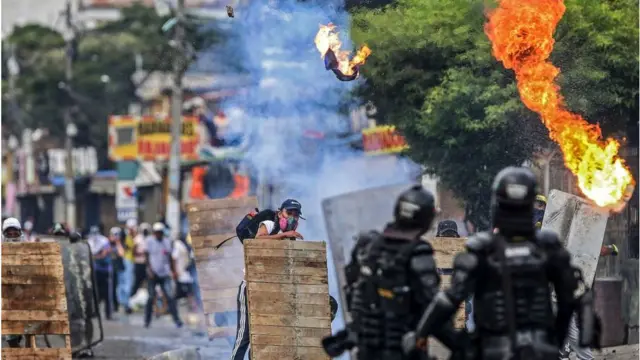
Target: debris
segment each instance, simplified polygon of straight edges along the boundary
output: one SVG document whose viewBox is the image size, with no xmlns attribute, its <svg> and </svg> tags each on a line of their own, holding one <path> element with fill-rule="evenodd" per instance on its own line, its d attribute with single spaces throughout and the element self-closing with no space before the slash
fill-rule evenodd
<svg viewBox="0 0 640 360">
<path fill-rule="evenodd" d="M 226 8 L 228 16 L 228 17 L 233 18 L 234 18 L 234 10 L 232 6 L 228 5 L 227 4 Z"/>
</svg>

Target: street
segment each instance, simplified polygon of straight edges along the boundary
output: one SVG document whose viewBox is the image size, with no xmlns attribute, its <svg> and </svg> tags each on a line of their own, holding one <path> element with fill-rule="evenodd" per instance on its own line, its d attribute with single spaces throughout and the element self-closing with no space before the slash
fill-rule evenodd
<svg viewBox="0 0 640 360">
<path fill-rule="evenodd" d="M 158 319 L 154 319 L 149 329 L 144 329 L 142 313 L 134 313 L 127 317 L 121 314 L 118 320 L 108 321 L 103 322 L 105 340 L 94 349 L 95 359 L 107 359 L 111 360 L 126 359 L 142 359 L 168 351 L 182 348 L 195 347 L 200 348 L 200 353 L 204 359 L 220 359 L 228 357 L 231 348 L 226 341 L 218 339 L 210 341 L 204 333 L 198 334 L 186 324 L 183 328 L 177 329 L 168 315 L 162 317 Z"/>
</svg>

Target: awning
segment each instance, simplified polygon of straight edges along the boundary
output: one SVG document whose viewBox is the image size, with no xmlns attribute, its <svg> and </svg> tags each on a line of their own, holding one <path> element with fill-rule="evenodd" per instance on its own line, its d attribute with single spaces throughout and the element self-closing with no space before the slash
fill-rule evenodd
<svg viewBox="0 0 640 360">
<path fill-rule="evenodd" d="M 135 185 L 138 187 L 153 186 L 162 183 L 162 177 L 156 168 L 155 163 L 148 161 L 139 163 L 138 173 L 135 179 Z"/>
</svg>

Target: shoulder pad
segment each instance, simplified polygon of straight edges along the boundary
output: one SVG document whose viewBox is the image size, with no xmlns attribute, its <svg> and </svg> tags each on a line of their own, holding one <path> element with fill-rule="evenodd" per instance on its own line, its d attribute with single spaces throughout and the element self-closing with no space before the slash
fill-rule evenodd
<svg viewBox="0 0 640 360">
<path fill-rule="evenodd" d="M 474 235 L 468 239 L 465 245 L 468 250 L 474 252 L 478 252 L 482 251 L 487 248 L 492 244 L 493 240 L 492 235 L 486 232 L 481 232 Z"/>
<path fill-rule="evenodd" d="M 428 242 L 419 240 L 415 246 L 414 244 L 413 252 L 414 254 L 419 253 L 427 253 L 431 254 L 433 253 L 433 249 L 430 243 Z"/>
<path fill-rule="evenodd" d="M 547 230 L 540 230 L 536 232 L 536 240 L 539 245 L 543 247 L 550 248 L 555 248 L 562 247 L 562 244 L 558 236 L 555 232 Z"/>
<path fill-rule="evenodd" d="M 364 231 L 357 234 L 359 235 L 354 236 L 354 240 L 356 241 L 356 247 L 364 246 L 371 242 L 371 241 L 380 237 L 382 237 L 380 233 L 376 231 Z"/>
</svg>

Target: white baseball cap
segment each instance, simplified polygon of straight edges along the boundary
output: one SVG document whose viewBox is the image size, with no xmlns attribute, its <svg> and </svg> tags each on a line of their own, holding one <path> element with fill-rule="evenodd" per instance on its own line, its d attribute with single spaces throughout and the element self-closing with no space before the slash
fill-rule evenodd
<svg viewBox="0 0 640 360">
<path fill-rule="evenodd" d="M 165 227 L 163 223 L 159 222 L 157 222 L 153 224 L 152 230 L 155 232 L 160 232 L 164 231 Z"/>
<path fill-rule="evenodd" d="M 134 229 L 136 228 L 138 224 L 136 219 L 132 218 L 131 218 L 126 221 L 126 227 L 129 229 Z"/>
</svg>

